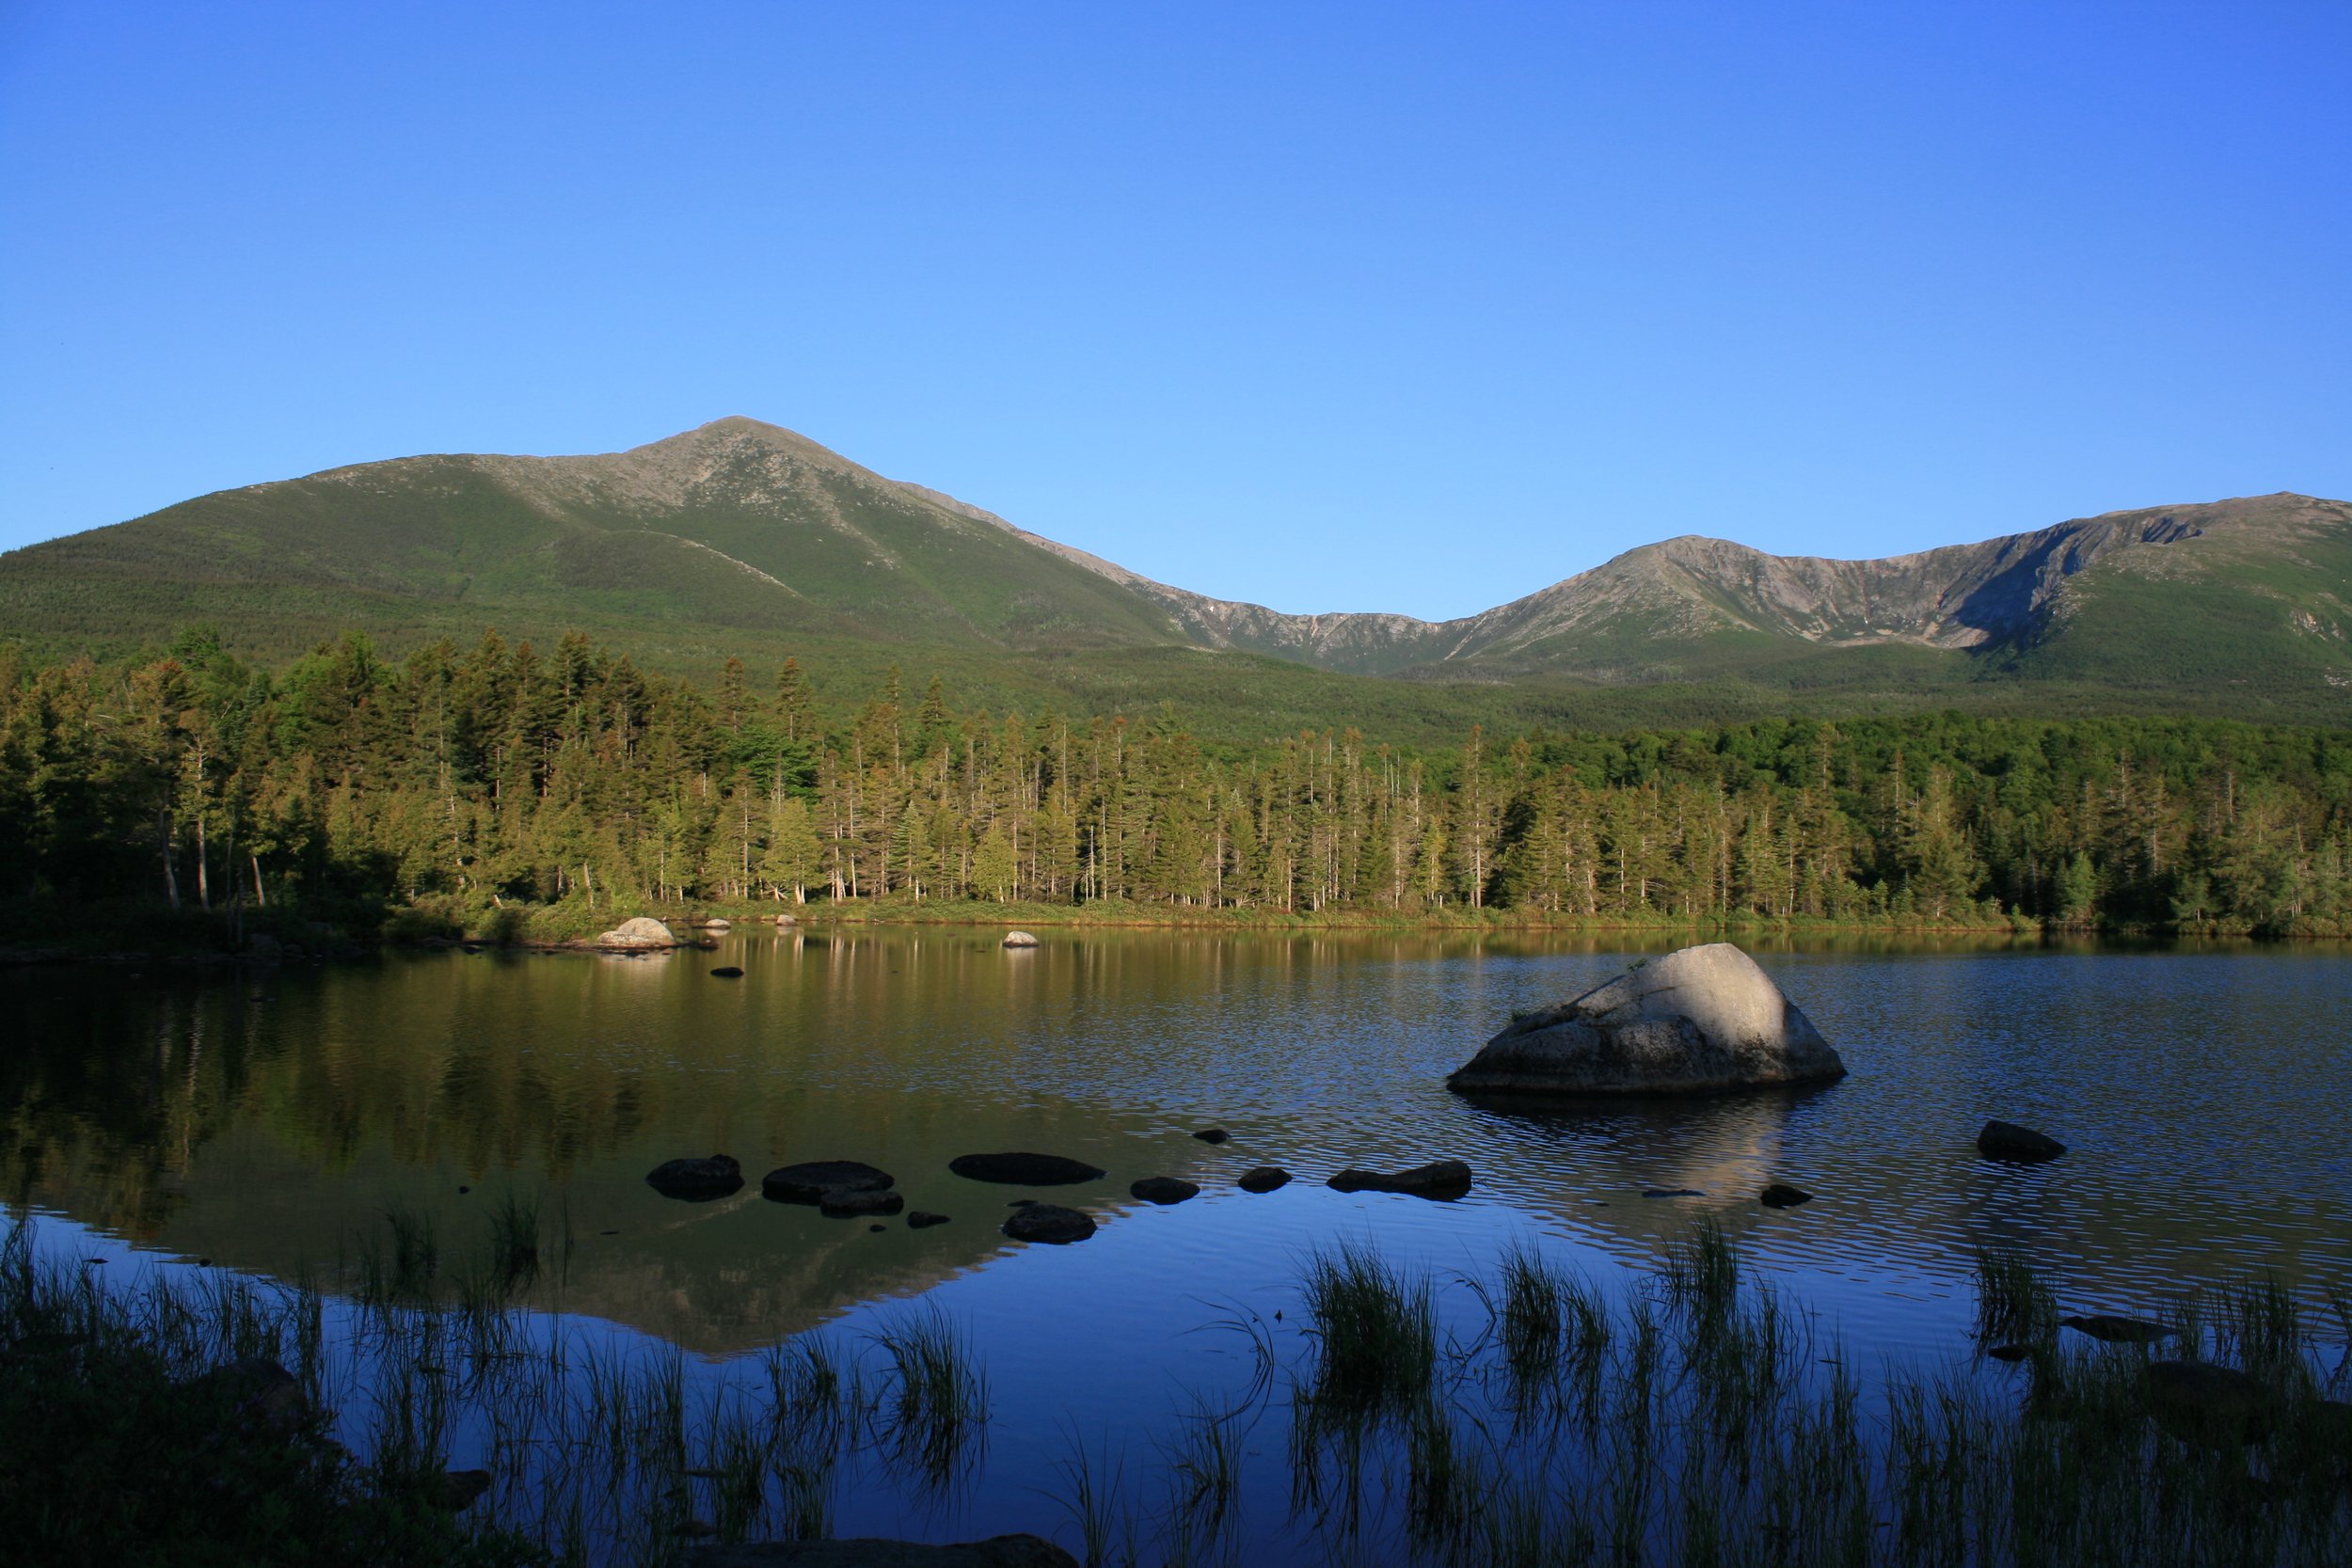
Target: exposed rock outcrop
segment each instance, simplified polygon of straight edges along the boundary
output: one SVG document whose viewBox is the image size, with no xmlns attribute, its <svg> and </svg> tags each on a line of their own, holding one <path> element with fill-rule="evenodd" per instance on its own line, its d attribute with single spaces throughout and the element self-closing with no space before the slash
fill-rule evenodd
<svg viewBox="0 0 2352 1568">
<path fill-rule="evenodd" d="M 1274 1191 L 1285 1185 L 1293 1179 L 1290 1173 L 1279 1167 L 1271 1166 L 1254 1167 L 1240 1178 L 1236 1184 L 1244 1191 L 1255 1194 L 1262 1194 Z"/>
<path fill-rule="evenodd" d="M 1691 1094 L 1831 1081 L 1846 1075 L 1839 1054 L 1752 958 L 1731 943 L 1709 943 L 1666 954 L 1570 1001 L 1518 1016 L 1447 1082 L 1458 1093 L 1493 1096 L 1554 1096 Z"/>
<path fill-rule="evenodd" d="M 1034 948 L 1040 945 L 1039 940 L 1034 934 L 1020 930 L 1013 930 L 1006 935 L 1001 944 L 1004 948 L 1016 949 Z"/>
</svg>

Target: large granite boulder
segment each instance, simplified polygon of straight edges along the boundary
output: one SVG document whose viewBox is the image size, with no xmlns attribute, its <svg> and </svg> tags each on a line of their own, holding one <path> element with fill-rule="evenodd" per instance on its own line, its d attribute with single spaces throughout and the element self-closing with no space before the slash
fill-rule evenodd
<svg viewBox="0 0 2352 1568">
<path fill-rule="evenodd" d="M 634 950 L 675 948 L 679 943 L 667 926 L 660 921 L 645 917 L 632 917 L 614 929 L 602 932 L 597 939 L 598 944 L 606 947 Z"/>
<path fill-rule="evenodd" d="M 1731 943 L 1689 947 L 1651 959 L 1570 1001 L 1518 1016 L 1448 1080 L 1449 1087 L 1465 1094 L 1504 1096 L 1691 1094 L 1836 1080 L 1847 1071 L 1836 1052 L 1754 960 Z"/>
</svg>

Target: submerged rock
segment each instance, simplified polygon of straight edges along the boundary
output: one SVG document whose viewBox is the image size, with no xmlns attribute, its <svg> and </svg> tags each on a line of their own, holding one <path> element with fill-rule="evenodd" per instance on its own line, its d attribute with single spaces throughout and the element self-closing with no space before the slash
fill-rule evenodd
<svg viewBox="0 0 2352 1568">
<path fill-rule="evenodd" d="M 1759 1195 L 1758 1201 L 1765 1206 L 1774 1208 L 1789 1208 L 1810 1201 L 1814 1195 L 1788 1183 L 1774 1182 L 1766 1186 Z"/>
<path fill-rule="evenodd" d="M 744 973 L 743 969 L 738 966 L 720 966 L 709 970 L 710 976 L 722 978 L 739 978 L 743 976 Z"/>
<path fill-rule="evenodd" d="M 1154 1177 L 1136 1180 L 1130 1187 L 1131 1196 L 1157 1205 L 1168 1206 L 1183 1202 L 1197 1196 L 1200 1190 L 1198 1184 L 1179 1179 L 1167 1177 Z"/>
<path fill-rule="evenodd" d="M 1645 1198 L 1651 1199 L 1699 1197 L 1707 1196 L 1702 1190 L 1686 1188 L 1666 1189 L 1662 1188 L 1643 1189 L 1640 1196 Z"/>
<path fill-rule="evenodd" d="M 1068 1157 L 1023 1151 L 968 1154 L 950 1161 L 950 1172 L 974 1180 L 995 1183 L 1032 1186 L 1065 1185 L 1101 1180 L 1107 1174 L 1103 1169 Z"/>
<path fill-rule="evenodd" d="M 2003 1163 L 2038 1164 L 2052 1161 L 2066 1153 L 2067 1146 L 2037 1131 L 1998 1119 L 1988 1120 L 1979 1135 L 1976 1145 L 1983 1157 Z"/>
<path fill-rule="evenodd" d="M 683 1568 L 1079 1568 L 1078 1560 L 1063 1548 L 1032 1534 L 1010 1534 L 973 1543 L 937 1545 L 878 1538 L 709 1544 L 689 1549 L 680 1560 Z"/>
<path fill-rule="evenodd" d="M 1193 1132 L 1192 1136 L 1197 1139 L 1214 1145 L 1220 1145 L 1229 1141 L 1230 1135 L 1225 1129 L 1213 1127 Z"/>
<path fill-rule="evenodd" d="M 232 1420 L 250 1430 L 290 1433 L 314 1414 L 296 1377 L 277 1362 L 262 1356 L 248 1356 L 216 1367 L 185 1382 L 182 1386 L 191 1398 L 227 1411 Z"/>
<path fill-rule="evenodd" d="M 2165 1360 L 2149 1363 L 2140 1372 L 2140 1389 L 2153 1418 L 2176 1436 L 2218 1446 L 2235 1446 L 2261 1441 L 2269 1432 L 2272 1402 L 2260 1383 L 2243 1371 L 2201 1362 Z"/>
<path fill-rule="evenodd" d="M 1541 1096 L 1687 1094 L 1832 1081 L 1847 1073 L 1838 1053 L 1753 959 L 1732 943 L 1711 943 L 1679 950 L 1645 962 L 1580 997 L 1516 1018 L 1447 1082 L 1451 1089 L 1470 1095 Z"/>
<path fill-rule="evenodd" d="M 647 1184 L 665 1196 L 691 1201 L 706 1201 L 725 1196 L 740 1189 L 745 1184 L 738 1161 L 723 1153 L 707 1157 L 674 1159 L 657 1167 L 644 1178 Z"/>
<path fill-rule="evenodd" d="M 2174 1336 L 2176 1331 L 2160 1323 L 2124 1316 L 2105 1313 L 2069 1316 L 2060 1319 L 2061 1325 L 2106 1342 L 2144 1344 Z"/>
<path fill-rule="evenodd" d="M 922 1229 L 948 1223 L 951 1216 L 939 1213 L 914 1210 L 907 1214 L 905 1223 L 910 1229 Z"/>
<path fill-rule="evenodd" d="M 761 1183 L 764 1196 L 774 1201 L 803 1204 L 821 1204 L 829 1196 L 856 1191 L 883 1191 L 896 1185 L 892 1174 L 856 1161 L 814 1161 L 779 1167 L 768 1173 Z"/>
<path fill-rule="evenodd" d="M 660 921 L 645 917 L 633 917 L 613 929 L 601 933 L 597 939 L 599 944 L 607 947 L 640 950 L 676 947 L 679 943 L 667 926 Z"/>
<path fill-rule="evenodd" d="M 1279 1167 L 1269 1166 L 1258 1166 L 1246 1173 L 1239 1179 L 1237 1185 L 1244 1191 L 1255 1194 L 1268 1193 L 1284 1186 L 1293 1179 L 1290 1173 Z"/>
<path fill-rule="evenodd" d="M 1327 1185 L 1341 1192 L 1376 1191 L 1436 1198 L 1455 1198 L 1467 1193 L 1473 1185 L 1473 1172 L 1461 1161 L 1444 1160 L 1389 1174 L 1350 1167 L 1330 1178 Z"/>
<path fill-rule="evenodd" d="M 1001 943 L 1002 947 L 1018 949 L 1034 948 L 1040 944 L 1039 940 L 1034 934 L 1020 930 L 1014 930 L 1008 933 Z"/>
<path fill-rule="evenodd" d="M 2022 1343 L 2005 1343 L 1989 1347 L 1985 1353 L 1991 1358 L 2004 1362 L 2013 1363 L 2028 1359 L 2034 1353 L 2034 1347 Z"/>
<path fill-rule="evenodd" d="M 1034 1203 L 1016 1211 L 1004 1221 L 1001 1227 L 1003 1234 L 1014 1240 L 1057 1244 L 1066 1244 L 1091 1237 L 1097 1230 L 1096 1221 L 1084 1212 L 1049 1204 Z"/>
<path fill-rule="evenodd" d="M 903 1196 L 886 1188 L 853 1187 L 831 1189 L 823 1193 L 818 1201 L 820 1213 L 831 1218 L 850 1218 L 898 1214 L 904 1207 Z"/>
</svg>

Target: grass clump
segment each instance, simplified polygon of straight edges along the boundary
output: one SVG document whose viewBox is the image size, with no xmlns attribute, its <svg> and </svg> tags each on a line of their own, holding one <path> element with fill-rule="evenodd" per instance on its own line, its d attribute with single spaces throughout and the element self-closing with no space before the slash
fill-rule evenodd
<svg viewBox="0 0 2352 1568">
<path fill-rule="evenodd" d="M 36 1259 L 29 1226 L 19 1224 L 0 1246 L 0 1528 L 10 1560 L 28 1562 L 135 1562 L 167 1568 L 248 1568 L 343 1563 L 368 1568 L 435 1564 L 486 1568 L 547 1561 L 540 1548 L 510 1532 L 469 1528 L 446 1507 L 441 1470 L 387 1454 L 364 1464 L 330 1439 L 328 1414 L 316 1400 L 316 1297 L 266 1291 L 230 1280 L 192 1298 L 152 1293 L 111 1295 L 83 1270 Z"/>
<path fill-rule="evenodd" d="M 1409 1411 L 1429 1398 L 1438 1362 L 1438 1331 L 1434 1287 L 1428 1277 L 1405 1272 L 1365 1244 L 1348 1243 L 1309 1259 L 1302 1290 L 1316 1342 L 1316 1358 L 1309 1393 L 1313 1402 L 1331 1411 L 1390 1416 Z"/>
</svg>

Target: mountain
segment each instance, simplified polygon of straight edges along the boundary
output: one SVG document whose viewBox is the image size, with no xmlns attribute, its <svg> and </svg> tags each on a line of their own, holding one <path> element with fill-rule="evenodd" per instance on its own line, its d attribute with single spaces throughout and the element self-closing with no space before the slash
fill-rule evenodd
<svg viewBox="0 0 2352 1568">
<path fill-rule="evenodd" d="M 1357 611 L 1302 616 L 1162 584 L 941 493 L 885 478 L 791 432 L 737 417 L 619 453 L 564 457 L 438 455 L 372 463 L 199 497 L 141 518 L 0 555 L 0 635 L 45 653 L 129 649 L 201 620 L 251 654 L 279 657 L 357 626 L 389 648 L 499 626 L 507 636 L 549 639 L 576 626 L 655 664 L 702 669 L 735 652 L 753 663 L 791 654 L 857 674 L 903 658 L 1000 689 L 1007 703 L 1048 692 L 1112 706 L 1168 700 L 1256 705 L 1269 721 L 1339 721 L 1356 709 L 1404 709 L 1480 688 L 1572 722 L 1594 712 L 1713 713 L 1903 705 L 2173 709 L 2340 722 L 2352 712 L 2352 505 L 2290 494 L 2109 514 L 1976 543 L 1867 562 L 1778 556 L 1694 535 L 1642 546 L 1514 601 L 1454 622 Z"/>
</svg>

